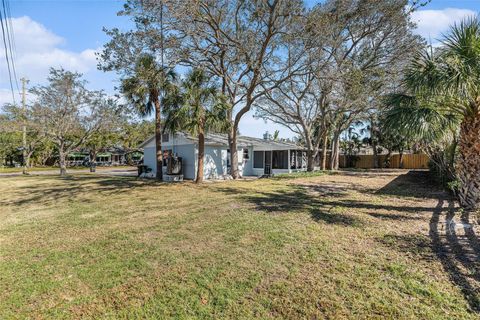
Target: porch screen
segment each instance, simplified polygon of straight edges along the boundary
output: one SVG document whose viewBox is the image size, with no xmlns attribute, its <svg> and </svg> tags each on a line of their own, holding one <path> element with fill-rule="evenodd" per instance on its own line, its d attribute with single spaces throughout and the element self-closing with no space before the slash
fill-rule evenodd
<svg viewBox="0 0 480 320">
<path fill-rule="evenodd" d="M 288 169 L 288 151 L 286 150 L 282 150 L 284 151 L 273 151 L 272 168 L 275 169 Z"/>
<path fill-rule="evenodd" d="M 253 166 L 255 168 L 264 168 L 264 151 L 254 151 L 253 153 L 254 157 L 254 161 Z"/>
</svg>

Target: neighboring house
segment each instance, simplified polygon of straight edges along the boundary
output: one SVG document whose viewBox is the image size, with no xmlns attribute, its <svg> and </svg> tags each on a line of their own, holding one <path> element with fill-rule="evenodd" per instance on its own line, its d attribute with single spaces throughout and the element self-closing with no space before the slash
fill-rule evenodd
<svg viewBox="0 0 480 320">
<path fill-rule="evenodd" d="M 242 176 L 255 176 L 302 171 L 306 171 L 306 153 L 303 148 L 291 142 L 275 141 L 271 140 L 240 136 L 237 141 L 239 170 Z M 162 147 L 164 159 L 172 154 L 182 158 L 183 175 L 185 179 L 195 179 L 198 154 L 198 139 L 181 132 L 173 134 L 165 133 L 162 137 Z M 230 174 L 230 158 L 227 134 L 206 134 L 205 141 L 204 179 L 218 179 Z M 144 165 L 151 169 L 154 175 L 156 171 L 155 137 L 152 136 L 139 146 L 144 149 Z M 166 159 L 162 170 L 166 171 Z"/>
<path fill-rule="evenodd" d="M 122 148 L 118 147 L 110 147 L 103 149 L 96 154 L 96 164 L 100 166 L 110 166 L 125 165 L 130 162 L 136 165 L 142 159 L 143 153 L 139 150 L 130 150 L 128 151 Z M 80 149 L 75 151 L 68 154 L 67 161 L 67 166 L 78 166 L 87 165 L 90 161 L 90 154 L 88 149 Z"/>
</svg>

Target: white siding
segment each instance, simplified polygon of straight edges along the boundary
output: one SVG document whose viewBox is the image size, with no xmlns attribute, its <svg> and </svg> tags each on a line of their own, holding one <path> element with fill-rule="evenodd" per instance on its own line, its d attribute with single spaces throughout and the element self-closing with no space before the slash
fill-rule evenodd
<svg viewBox="0 0 480 320">
<path fill-rule="evenodd" d="M 205 146 L 204 167 L 204 179 L 216 179 L 226 174 L 227 174 L 227 148 L 219 146 L 218 147 L 210 146 Z"/>
<path fill-rule="evenodd" d="M 183 172 L 185 179 L 195 179 L 195 144 L 183 145 L 175 145 L 164 143 L 163 142 L 162 147 L 163 150 L 172 150 L 174 154 L 182 158 Z M 153 173 L 156 174 L 156 157 L 155 146 L 151 147 L 144 147 L 144 163 L 147 167 L 151 168 Z M 166 167 L 164 167 L 164 174 L 166 170 Z"/>
<path fill-rule="evenodd" d="M 153 173 L 156 173 L 156 151 L 155 147 L 148 147 L 144 148 L 144 165 L 145 165 L 149 168 L 151 168 Z"/>
</svg>

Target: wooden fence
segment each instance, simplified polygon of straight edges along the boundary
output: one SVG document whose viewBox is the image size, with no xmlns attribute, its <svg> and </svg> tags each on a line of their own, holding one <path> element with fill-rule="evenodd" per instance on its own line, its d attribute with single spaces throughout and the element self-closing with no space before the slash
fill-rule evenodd
<svg viewBox="0 0 480 320">
<path fill-rule="evenodd" d="M 427 169 L 428 167 L 429 157 L 424 154 L 403 154 L 403 169 Z M 374 159 L 373 155 L 357 155 L 357 161 L 354 162 L 355 166 L 353 166 L 354 168 L 365 169 L 370 169 L 374 168 Z M 400 168 L 400 154 L 393 154 L 390 159 L 390 164 L 387 168 Z M 340 167 L 342 168 L 353 167 L 348 162 L 347 157 L 341 155 L 339 161 Z M 385 168 L 386 155 L 379 155 L 378 158 L 379 168 Z"/>
</svg>

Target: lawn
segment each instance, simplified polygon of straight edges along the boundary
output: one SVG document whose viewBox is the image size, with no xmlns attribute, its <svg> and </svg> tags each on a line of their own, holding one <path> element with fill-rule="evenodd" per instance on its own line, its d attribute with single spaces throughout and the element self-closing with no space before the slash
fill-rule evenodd
<svg viewBox="0 0 480 320">
<path fill-rule="evenodd" d="M 50 171 L 58 171 L 60 170 L 58 166 L 47 166 L 43 167 L 36 167 L 28 168 L 28 172 L 33 173 L 37 172 Z M 23 167 L 0 167 L 0 174 L 5 173 L 20 173 L 23 171 Z M 126 166 L 109 166 L 103 167 L 99 166 L 95 169 L 99 170 L 120 169 L 131 169 L 136 167 Z M 89 170 L 89 168 L 84 166 L 76 166 L 74 167 L 69 167 L 68 166 L 67 171 L 78 170 Z"/>
<path fill-rule="evenodd" d="M 0 318 L 30 318 L 183 319 L 241 319 L 250 318 L 313 319 L 370 318 L 413 319 L 479 319 L 479 242 L 473 229 L 464 224 L 445 229 L 444 221 L 454 215 L 457 222 L 470 218 L 461 214 L 448 195 L 430 183 L 424 172 L 396 173 L 345 172 L 333 175 L 302 175 L 289 179 L 265 179 L 211 183 L 197 186 L 192 183 L 166 184 L 129 178 L 77 174 L 63 179 L 55 176 L 0 177 Z"/>
</svg>

